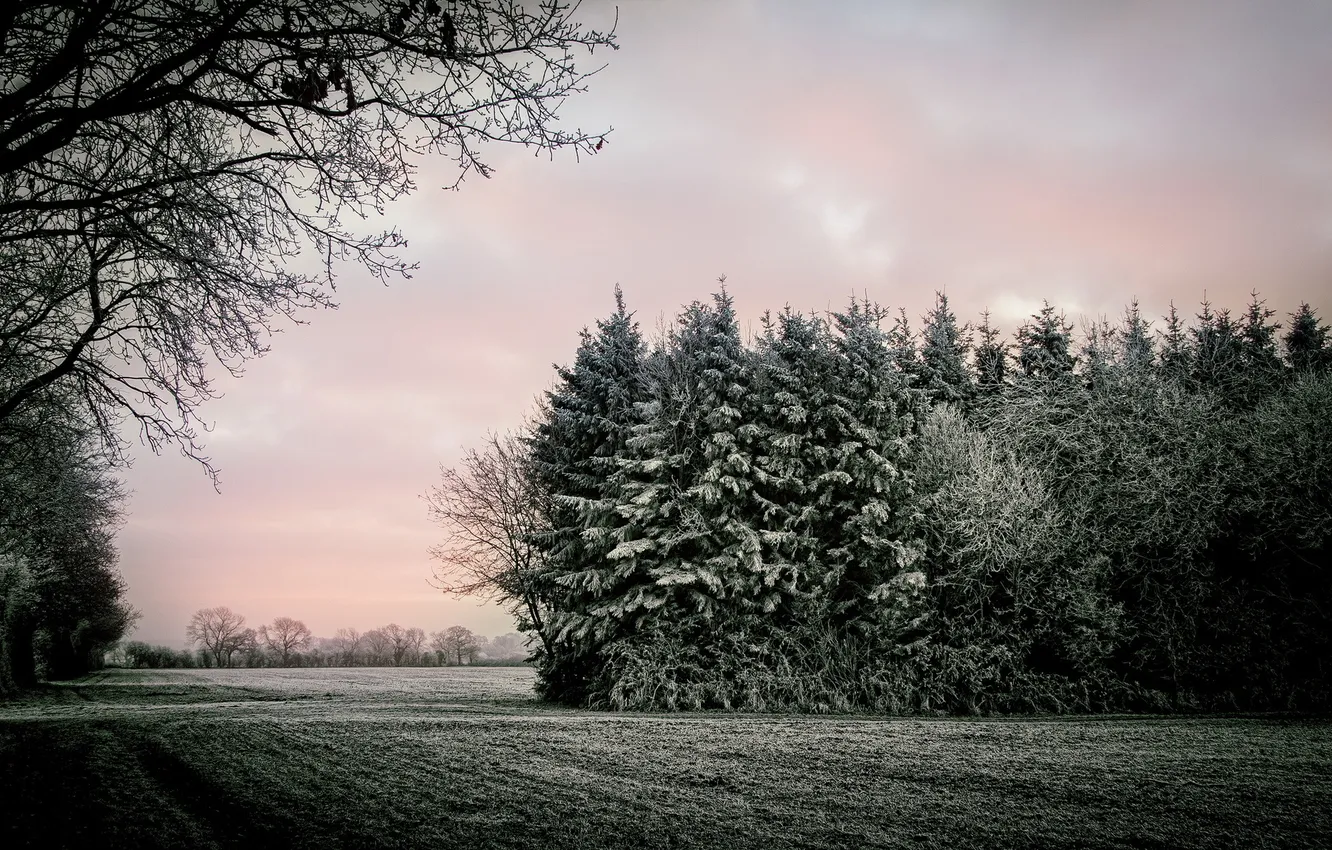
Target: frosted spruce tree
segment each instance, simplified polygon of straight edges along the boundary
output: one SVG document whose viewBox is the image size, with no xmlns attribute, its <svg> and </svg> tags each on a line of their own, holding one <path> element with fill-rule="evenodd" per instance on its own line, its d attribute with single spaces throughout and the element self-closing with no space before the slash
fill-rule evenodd
<svg viewBox="0 0 1332 850">
<path fill-rule="evenodd" d="M 830 406 L 830 427 L 825 435 L 828 469 L 816 478 L 811 500 L 823 513 L 817 534 L 826 548 L 835 622 L 854 633 L 877 634 L 903 626 L 903 614 L 915 604 L 924 576 L 913 568 L 920 555 L 912 482 L 908 466 L 908 453 L 926 410 L 925 395 L 908 385 L 908 377 L 897 364 L 904 353 L 895 350 L 880 324 L 884 311 L 876 305 L 853 301 L 846 313 L 835 313 L 837 370 Z"/>
<path fill-rule="evenodd" d="M 545 498 L 549 530 L 536 542 L 546 555 L 548 567 L 544 584 L 555 616 L 549 626 L 551 652 L 540 659 L 542 693 L 554 700 L 576 701 L 596 659 L 578 640 L 571 639 L 569 612 L 578 610 L 608 578 L 606 556 L 612 545 L 595 533 L 595 523 L 615 505 L 612 488 L 616 461 L 624 452 L 636 418 L 635 405 L 645 398 L 643 339 L 618 285 L 615 289 L 616 308 L 609 318 L 598 322 L 596 334 L 585 330 L 572 367 L 557 367 L 558 383 L 548 394 L 532 438 L 533 469 Z"/>
<path fill-rule="evenodd" d="M 585 536 L 608 546 L 605 560 L 558 580 L 571 591 L 564 629 L 566 638 L 602 661 L 599 678 L 588 683 L 590 702 L 636 700 L 611 692 L 617 684 L 622 690 L 637 678 L 696 663 L 713 636 L 734 633 L 730 621 L 740 613 L 772 607 L 779 595 L 766 571 L 752 509 L 752 448 L 758 429 L 747 419 L 748 383 L 752 375 L 751 357 L 742 344 L 731 298 L 723 289 L 708 306 L 697 301 L 683 312 L 663 348 L 647 359 L 648 400 L 637 406 L 639 421 L 606 484 L 616 501 L 584 505 Z"/>
<path fill-rule="evenodd" d="M 755 503 L 762 522 L 761 535 L 765 560 L 778 570 L 788 603 L 770 618 L 776 628 L 800 631 L 816 629 L 826 620 L 829 598 L 829 572 L 824 542 L 819 536 L 824 520 L 824 506 L 812 502 L 820 476 L 832 469 L 833 453 L 828 446 L 828 435 L 838 430 L 833 399 L 839 369 L 831 329 L 822 318 L 796 313 L 787 308 L 775 320 L 765 314 L 764 333 L 757 346 L 754 410 L 763 438 L 755 460 Z"/>
<path fill-rule="evenodd" d="M 966 359 L 971 346 L 969 326 L 959 326 L 944 293 L 936 292 L 935 306 L 924 318 L 920 352 L 921 388 L 926 391 L 933 402 L 951 403 L 964 409 L 970 406 L 976 394 L 976 383 L 968 369 Z"/>
</svg>

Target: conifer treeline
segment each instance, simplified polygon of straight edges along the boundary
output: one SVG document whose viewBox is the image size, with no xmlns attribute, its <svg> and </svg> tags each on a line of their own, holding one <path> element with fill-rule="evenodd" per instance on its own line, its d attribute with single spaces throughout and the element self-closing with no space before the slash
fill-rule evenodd
<svg viewBox="0 0 1332 850">
<path fill-rule="evenodd" d="M 758 338 L 746 345 L 725 287 L 707 303 L 691 303 L 661 342 L 648 347 L 617 288 L 615 312 L 584 335 L 572 367 L 563 368 L 530 435 L 532 477 L 546 507 L 546 527 L 531 538 L 542 556 L 533 586 L 540 602 L 540 688 L 548 699 L 601 706 L 958 712 L 1197 708 L 1285 709 L 1331 707 L 1332 353 L 1326 328 L 1304 304 L 1283 333 L 1257 295 L 1239 319 L 1206 303 L 1190 325 L 1173 310 L 1155 330 L 1134 304 L 1115 325 L 1100 321 L 1080 334 L 1048 303 L 1006 342 L 984 315 L 978 327 L 961 326 L 942 294 L 916 334 L 906 316 L 858 300 L 831 316 L 785 312 L 765 316 Z"/>
</svg>

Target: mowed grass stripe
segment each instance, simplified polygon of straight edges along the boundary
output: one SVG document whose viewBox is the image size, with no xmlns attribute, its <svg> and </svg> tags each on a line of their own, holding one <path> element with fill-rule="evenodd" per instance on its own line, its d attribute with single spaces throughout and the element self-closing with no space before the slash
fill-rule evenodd
<svg viewBox="0 0 1332 850">
<path fill-rule="evenodd" d="M 764 717 L 728 715 L 604 715 L 544 709 L 519 690 L 531 671 L 444 671 L 415 671 L 216 671 L 165 671 L 173 676 L 112 675 L 26 703 L 0 707 L 0 795 L 18 804 L 0 832 L 2 846 L 207 847 L 273 846 L 324 847 L 1325 847 L 1332 843 L 1332 724 L 1231 718 L 1122 718 L 933 720 Z M 78 706 L 79 715 L 41 716 Z"/>
</svg>

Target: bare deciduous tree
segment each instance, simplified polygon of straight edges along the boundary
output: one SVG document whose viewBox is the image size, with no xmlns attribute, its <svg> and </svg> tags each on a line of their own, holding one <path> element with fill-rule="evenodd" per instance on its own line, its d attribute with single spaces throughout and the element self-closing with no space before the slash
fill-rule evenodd
<svg viewBox="0 0 1332 850">
<path fill-rule="evenodd" d="M 478 645 L 476 636 L 467 628 L 460 626 L 451 626 L 444 630 L 442 643 L 445 654 L 459 665 L 464 664 L 464 659 L 469 663 L 473 662 Z"/>
<path fill-rule="evenodd" d="M 420 659 L 425 641 L 425 631 L 418 627 L 412 627 L 407 630 L 405 635 L 407 655 L 408 660 L 414 663 L 420 663 Z"/>
<path fill-rule="evenodd" d="M 312 632 L 302 621 L 287 617 L 278 617 L 269 625 L 262 625 L 258 631 L 257 638 L 277 659 L 282 667 L 289 666 L 291 655 L 309 647 L 312 640 Z"/>
<path fill-rule="evenodd" d="M 187 627 L 187 639 L 192 644 L 197 644 L 210 654 L 216 667 L 230 666 L 231 656 L 245 644 L 245 618 L 225 606 L 196 610 Z"/>
<path fill-rule="evenodd" d="M 448 639 L 445 632 L 441 631 L 430 632 L 429 646 L 435 653 L 438 663 L 442 666 L 446 664 L 448 659 Z"/>
<path fill-rule="evenodd" d="M 382 665 L 392 660 L 392 640 L 381 628 L 367 631 L 363 637 L 367 651 L 368 663 L 372 665 Z"/>
<path fill-rule="evenodd" d="M 114 456 L 125 450 L 116 424 L 129 415 L 153 449 L 172 441 L 212 471 L 197 442 L 197 406 L 213 395 L 205 368 L 214 360 L 233 372 L 266 350 L 265 341 L 278 317 L 297 319 L 303 309 L 328 304 L 337 266 L 344 259 L 360 263 L 376 276 L 406 275 L 414 266 L 396 255 L 405 242 L 399 232 L 356 233 L 346 223 L 414 190 L 413 163 L 423 156 L 444 154 L 458 164 L 454 188 L 471 172 L 489 174 L 480 149 L 485 142 L 517 143 L 548 151 L 596 152 L 605 134 L 559 129 L 555 112 L 566 97 L 584 89 L 589 72 L 577 70 L 576 52 L 615 45 L 614 36 L 576 21 L 577 3 L 474 0 L 443 5 L 432 0 L 231 0 L 215 3 L 182 3 L 171 0 L 9 0 L 0 16 L 0 269 L 0 434 L 14 415 L 58 383 L 70 388 Z M 319 259 L 319 268 L 302 272 L 291 260 L 303 248 Z"/>
<path fill-rule="evenodd" d="M 468 449 L 458 468 L 441 468 L 441 483 L 425 496 L 431 518 L 445 530 L 446 541 L 430 550 L 438 565 L 434 573 L 437 586 L 447 594 L 478 595 L 499 600 L 546 640 L 547 609 L 541 582 L 544 559 L 541 550 L 533 544 L 535 536 L 546 530 L 545 517 L 550 514 L 542 509 L 543 494 L 531 475 L 529 446 L 521 434 L 509 433 L 503 436 L 491 434 L 482 450 Z"/>
<path fill-rule="evenodd" d="M 333 639 L 333 644 L 337 651 L 342 666 L 354 666 L 357 652 L 360 648 L 364 637 L 354 628 L 339 628 Z"/>
<path fill-rule="evenodd" d="M 391 623 L 381 628 L 388 640 L 393 666 L 401 666 L 408 647 L 408 630 L 395 623 Z"/>
</svg>

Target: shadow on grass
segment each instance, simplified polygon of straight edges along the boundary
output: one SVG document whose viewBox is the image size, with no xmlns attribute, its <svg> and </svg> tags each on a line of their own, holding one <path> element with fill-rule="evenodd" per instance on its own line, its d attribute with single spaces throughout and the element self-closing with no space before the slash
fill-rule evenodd
<svg viewBox="0 0 1332 850">
<path fill-rule="evenodd" d="M 0 847 L 19 848 L 291 847 L 306 844 L 312 836 L 305 835 L 302 823 L 277 807 L 258 810 L 250 800 L 237 799 L 198 769 L 166 750 L 158 741 L 98 723 L 13 723 L 0 725 L 0 797 L 9 813 L 0 821 Z"/>
</svg>

